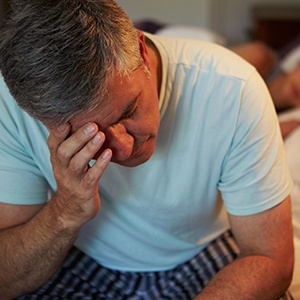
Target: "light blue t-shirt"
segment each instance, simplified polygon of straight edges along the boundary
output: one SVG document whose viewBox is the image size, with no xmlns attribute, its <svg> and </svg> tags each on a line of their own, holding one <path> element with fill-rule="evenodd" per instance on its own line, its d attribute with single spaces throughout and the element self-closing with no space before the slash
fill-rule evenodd
<svg viewBox="0 0 300 300">
<path fill-rule="evenodd" d="M 265 84 L 253 67 L 231 52 L 219 46 L 199 41 L 189 41 L 148 35 L 156 45 L 162 57 L 163 75 L 160 99 L 161 123 L 155 152 L 149 161 L 135 168 L 127 168 L 111 163 L 100 180 L 101 209 L 97 216 L 83 227 L 75 245 L 105 266 L 114 269 L 133 271 L 152 271 L 169 269 L 189 259 L 216 237 L 228 228 L 226 209 L 231 215 L 246 215 L 258 213 L 279 204 L 290 192 L 292 184 L 287 166 L 275 110 Z M 55 191 L 56 185 L 52 173 L 46 141 L 48 132 L 40 122 L 34 120 L 18 108 L 1 79 L 0 159 L 0 201 L 18 204 L 32 204 L 46 201 L 50 190 Z"/>
</svg>

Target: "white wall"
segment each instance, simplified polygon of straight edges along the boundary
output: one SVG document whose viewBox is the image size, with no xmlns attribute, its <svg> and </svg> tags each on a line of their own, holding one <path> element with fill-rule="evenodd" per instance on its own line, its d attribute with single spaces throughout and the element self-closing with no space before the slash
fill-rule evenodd
<svg viewBox="0 0 300 300">
<path fill-rule="evenodd" d="M 133 21 L 136 21 L 142 19 L 150 19 L 160 21 L 163 23 L 180 24 L 188 25 L 201 26 L 206 27 L 210 25 L 211 13 L 210 15 L 211 4 L 211 0 L 116 0 L 117 3 L 124 8 Z"/>
</svg>

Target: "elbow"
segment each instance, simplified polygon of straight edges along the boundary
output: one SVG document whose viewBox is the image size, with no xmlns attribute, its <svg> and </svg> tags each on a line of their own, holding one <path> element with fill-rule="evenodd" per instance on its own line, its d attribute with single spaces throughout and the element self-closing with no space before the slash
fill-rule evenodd
<svg viewBox="0 0 300 300">
<path fill-rule="evenodd" d="M 293 257 L 291 260 L 291 262 L 287 263 L 288 267 L 286 268 L 287 270 L 285 272 L 285 278 L 284 276 L 286 283 L 286 289 L 288 289 L 291 284 L 293 277 L 294 270 L 294 255 L 292 255 Z"/>
<path fill-rule="evenodd" d="M 293 252 L 288 255 L 286 255 L 285 259 L 280 262 L 281 267 L 280 271 L 281 270 L 280 274 L 281 282 L 282 289 L 285 291 L 290 287 L 293 277 L 294 267 L 294 254 Z"/>
</svg>

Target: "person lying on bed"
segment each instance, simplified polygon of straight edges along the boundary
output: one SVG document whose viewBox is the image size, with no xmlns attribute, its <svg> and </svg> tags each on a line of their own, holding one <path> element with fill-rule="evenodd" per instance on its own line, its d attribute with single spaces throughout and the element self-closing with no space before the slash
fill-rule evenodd
<svg viewBox="0 0 300 300">
<path fill-rule="evenodd" d="M 255 68 L 227 49 L 198 41 L 186 41 L 156 36 L 136 30 L 125 12 L 113 0 L 13 0 L 11 12 L 1 33 L 0 52 L 0 66 L 3 77 L 0 82 L 0 299 L 159 299 L 291 299 L 286 291 L 291 281 L 294 257 L 290 199 L 292 185 L 276 115 L 267 87 Z"/>
<path fill-rule="evenodd" d="M 280 113 L 295 108 L 300 107 L 300 46 L 297 46 L 284 56 L 285 57 L 279 61 L 276 59 L 275 52 L 265 44 L 260 42 L 252 42 L 237 46 L 231 49 L 256 67 L 264 78 L 266 82 L 274 103 L 277 112 Z M 282 134 L 285 139 L 292 131 L 300 125 L 300 119 L 290 120 L 291 121 L 280 122 Z"/>
</svg>

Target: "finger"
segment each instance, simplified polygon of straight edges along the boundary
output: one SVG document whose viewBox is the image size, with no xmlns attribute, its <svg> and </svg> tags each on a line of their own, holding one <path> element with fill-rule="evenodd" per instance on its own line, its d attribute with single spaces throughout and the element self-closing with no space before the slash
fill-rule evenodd
<svg viewBox="0 0 300 300">
<path fill-rule="evenodd" d="M 105 149 L 102 153 L 98 158 L 92 167 L 90 167 L 86 173 L 85 178 L 84 176 L 83 181 L 87 187 L 89 186 L 93 187 L 96 183 L 97 184 L 110 162 L 112 157 L 112 153 L 111 149 Z"/>
<path fill-rule="evenodd" d="M 69 169 L 74 173 L 76 174 L 80 174 L 84 175 L 84 172 L 86 172 L 88 168 L 88 165 L 91 160 L 96 154 L 99 150 L 103 144 L 105 140 L 105 136 L 103 132 L 97 132 L 93 138 L 72 158 L 69 165 Z"/>
<path fill-rule="evenodd" d="M 69 165 L 71 159 L 95 136 L 98 130 L 97 124 L 93 123 L 88 123 L 80 128 L 69 137 L 64 140 L 59 146 L 57 150 L 57 154 L 56 157 L 59 163 L 62 168 L 67 168 Z"/>
<path fill-rule="evenodd" d="M 71 127 L 69 123 L 66 123 L 58 128 L 54 129 L 51 130 L 47 141 L 49 149 L 52 154 L 54 154 L 56 153 L 59 146 L 66 138 L 68 135 L 70 131 Z"/>
</svg>

